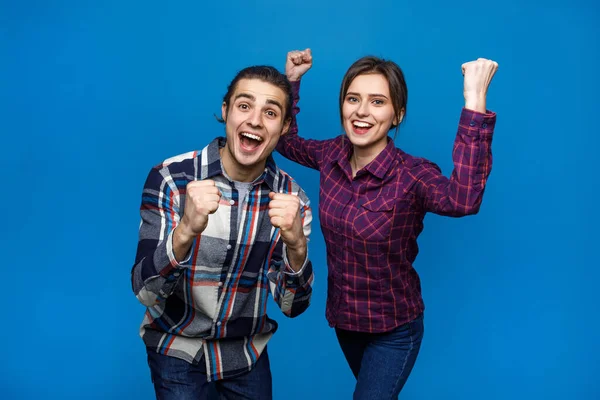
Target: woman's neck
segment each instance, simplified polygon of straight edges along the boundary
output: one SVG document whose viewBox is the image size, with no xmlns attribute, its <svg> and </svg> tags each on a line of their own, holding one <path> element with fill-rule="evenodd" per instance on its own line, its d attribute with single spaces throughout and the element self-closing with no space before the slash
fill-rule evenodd
<svg viewBox="0 0 600 400">
<path fill-rule="evenodd" d="M 353 177 L 357 175 L 355 174 L 362 169 L 375 159 L 385 148 L 377 149 L 363 149 L 353 145 L 353 153 L 350 158 L 350 162 L 352 170 Z"/>
</svg>

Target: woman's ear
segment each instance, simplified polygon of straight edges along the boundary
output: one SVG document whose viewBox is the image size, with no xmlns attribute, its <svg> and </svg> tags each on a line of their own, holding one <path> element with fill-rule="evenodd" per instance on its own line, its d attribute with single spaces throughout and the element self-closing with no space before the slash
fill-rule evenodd
<svg viewBox="0 0 600 400">
<path fill-rule="evenodd" d="M 397 126 L 401 123 L 405 114 L 405 109 L 403 108 L 400 112 L 398 116 L 394 119 L 394 125 Z"/>
</svg>

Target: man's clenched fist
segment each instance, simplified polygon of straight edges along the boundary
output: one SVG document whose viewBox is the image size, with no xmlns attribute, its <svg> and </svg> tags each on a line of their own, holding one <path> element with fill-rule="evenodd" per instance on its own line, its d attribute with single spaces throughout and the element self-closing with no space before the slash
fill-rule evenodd
<svg viewBox="0 0 600 400">
<path fill-rule="evenodd" d="M 186 190 L 184 213 L 179 226 L 182 231 L 180 232 L 189 237 L 194 237 L 201 234 L 206 228 L 208 221 L 208 216 L 216 212 L 218 208 L 221 195 L 213 180 L 201 180 L 188 183 Z"/>
</svg>

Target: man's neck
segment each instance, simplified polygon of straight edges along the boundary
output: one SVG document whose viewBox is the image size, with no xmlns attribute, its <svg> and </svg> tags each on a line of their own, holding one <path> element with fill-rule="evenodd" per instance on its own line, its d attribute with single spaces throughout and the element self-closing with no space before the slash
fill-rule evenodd
<svg viewBox="0 0 600 400">
<path fill-rule="evenodd" d="M 266 161 L 260 164 L 249 167 L 240 165 L 225 147 L 219 149 L 222 165 L 225 173 L 233 180 L 239 182 L 252 182 L 262 174 L 266 165 Z"/>
</svg>

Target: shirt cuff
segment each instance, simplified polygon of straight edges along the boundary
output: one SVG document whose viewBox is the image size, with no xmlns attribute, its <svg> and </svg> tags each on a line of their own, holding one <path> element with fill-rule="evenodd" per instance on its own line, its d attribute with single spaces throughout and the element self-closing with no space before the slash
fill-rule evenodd
<svg viewBox="0 0 600 400">
<path fill-rule="evenodd" d="M 308 247 L 307 250 L 307 254 L 302 266 L 299 271 L 295 271 L 293 270 L 287 257 L 287 247 L 285 243 L 283 243 L 283 259 L 285 266 L 285 270 L 283 270 L 283 273 L 289 276 L 295 277 L 300 276 L 302 275 L 308 263 L 309 258 L 308 255 Z"/>
<path fill-rule="evenodd" d="M 484 113 L 468 109 L 463 107 L 459 122 L 459 126 L 467 135 L 474 136 L 491 136 L 494 131 L 496 120 L 496 113 L 492 111 L 488 110 Z"/>
</svg>

